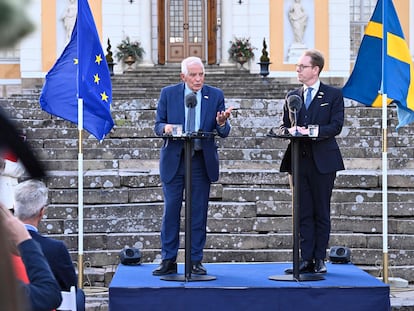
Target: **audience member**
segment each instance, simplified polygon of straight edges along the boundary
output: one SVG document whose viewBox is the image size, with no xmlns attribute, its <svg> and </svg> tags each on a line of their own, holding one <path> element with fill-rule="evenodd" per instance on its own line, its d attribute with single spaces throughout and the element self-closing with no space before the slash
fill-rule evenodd
<svg viewBox="0 0 414 311">
<path fill-rule="evenodd" d="M 0 204 L 0 240 L 3 245 L 0 248 L 5 253 L 0 262 L 3 266 L 1 271 L 3 284 L 8 284 L 6 286 L 2 286 L 1 295 L 8 295 L 6 299 L 1 299 L 2 310 L 15 310 L 50 311 L 57 308 L 61 304 L 62 298 L 59 286 L 37 242 L 33 240 L 22 222 L 12 215 L 8 209 Z M 11 268 L 10 252 L 18 252 L 24 263 L 30 284 L 26 284 L 16 279 L 15 275 L 9 275 L 15 272 Z M 8 267 L 10 272 L 2 271 Z M 7 291 L 5 287 L 9 288 Z"/>
<path fill-rule="evenodd" d="M 18 158 L 11 152 L 5 152 L 2 156 L 4 163 L 2 174 L 0 176 L 0 203 L 2 204 L 10 210 L 14 209 L 13 208 L 14 200 L 14 189 L 18 182 L 20 177 L 22 177 L 25 172 L 24 166 Z"/>
<path fill-rule="evenodd" d="M 71 286 L 77 286 L 77 279 L 76 272 L 69 253 L 63 241 L 54 239 L 41 235 L 38 230 L 39 225 L 47 210 L 48 194 L 48 189 L 42 181 L 34 179 L 29 179 L 18 184 L 15 189 L 15 214 L 25 225 L 33 239 L 39 243 L 55 277 L 62 291 L 69 291 Z M 84 293 L 81 289 L 77 289 L 77 296 L 78 311 L 85 310 L 85 298 Z"/>
<path fill-rule="evenodd" d="M 10 251 L 9 242 L 6 238 L 7 233 L 4 224 L 3 218 L 0 211 L 0 259 L 0 276 L 1 284 L 7 284 L 7 286 L 0 286 L 0 299 L 2 306 L 2 310 L 9 311 L 19 311 L 24 310 L 24 306 L 28 305 L 28 303 L 21 294 L 18 290 L 18 284 L 15 275 L 10 255 Z"/>
</svg>

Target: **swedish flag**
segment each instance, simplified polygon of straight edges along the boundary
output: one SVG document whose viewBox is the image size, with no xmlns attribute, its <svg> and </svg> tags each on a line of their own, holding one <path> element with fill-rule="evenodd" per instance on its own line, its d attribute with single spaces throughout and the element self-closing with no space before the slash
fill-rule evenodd
<svg viewBox="0 0 414 311">
<path fill-rule="evenodd" d="M 409 49 L 403 34 L 396 11 L 391 0 L 379 0 L 376 6 L 370 21 L 367 25 L 352 74 L 343 89 L 343 95 L 348 98 L 353 99 L 368 106 L 377 107 L 382 107 L 382 98 L 381 94 L 387 94 L 388 100 L 387 104 L 396 103 L 399 123 L 397 129 L 414 121 L 414 68 Z M 386 33 L 386 39 L 383 38 L 383 33 Z M 384 54 L 383 51 L 383 42 L 384 44 Z"/>
<path fill-rule="evenodd" d="M 110 107 L 112 100 L 112 86 L 109 71 L 89 5 L 87 0 L 78 0 L 78 11 L 77 18 L 70 41 L 53 67 L 47 74 L 40 98 L 40 104 L 43 110 L 72 122 L 78 124 L 78 98 L 83 99 L 83 120 L 84 128 L 101 141 L 112 128 L 114 124 L 111 114 Z"/>
</svg>

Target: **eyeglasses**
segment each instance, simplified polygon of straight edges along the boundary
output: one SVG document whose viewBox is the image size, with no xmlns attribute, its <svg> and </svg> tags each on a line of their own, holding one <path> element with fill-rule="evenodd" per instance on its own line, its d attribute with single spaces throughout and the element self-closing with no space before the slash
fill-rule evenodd
<svg viewBox="0 0 414 311">
<path fill-rule="evenodd" d="M 314 67 L 311 65 L 305 65 L 301 64 L 297 64 L 295 65 L 297 70 L 301 71 L 305 69 L 305 68 Z"/>
</svg>

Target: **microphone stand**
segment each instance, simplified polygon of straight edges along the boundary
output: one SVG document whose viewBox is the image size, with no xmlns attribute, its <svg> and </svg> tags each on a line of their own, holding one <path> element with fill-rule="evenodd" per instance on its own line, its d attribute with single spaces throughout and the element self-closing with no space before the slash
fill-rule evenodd
<svg viewBox="0 0 414 311">
<path fill-rule="evenodd" d="M 302 134 L 298 131 L 297 124 L 297 109 L 294 110 L 294 114 L 295 130 L 295 134 L 294 132 L 293 136 L 302 136 Z"/>
<path fill-rule="evenodd" d="M 184 141 L 185 181 L 185 255 L 184 274 L 179 276 L 179 274 L 163 276 L 159 279 L 167 281 L 189 282 L 198 281 L 211 281 L 216 279 L 216 276 L 206 275 L 195 275 L 191 273 L 191 240 L 192 206 L 192 154 L 194 139 L 203 139 L 214 137 L 215 134 L 206 132 L 199 131 L 197 132 L 187 132 L 183 135 L 181 137 Z"/>
</svg>

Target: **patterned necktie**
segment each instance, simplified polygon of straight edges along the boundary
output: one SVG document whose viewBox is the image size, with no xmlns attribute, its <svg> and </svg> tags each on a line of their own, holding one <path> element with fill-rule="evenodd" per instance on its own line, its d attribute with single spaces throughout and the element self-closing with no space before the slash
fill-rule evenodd
<svg viewBox="0 0 414 311">
<path fill-rule="evenodd" d="M 313 88 L 309 87 L 308 87 L 306 91 L 307 91 L 306 97 L 305 100 L 305 105 L 306 109 L 308 109 L 312 100 L 312 92 Z"/>
</svg>

